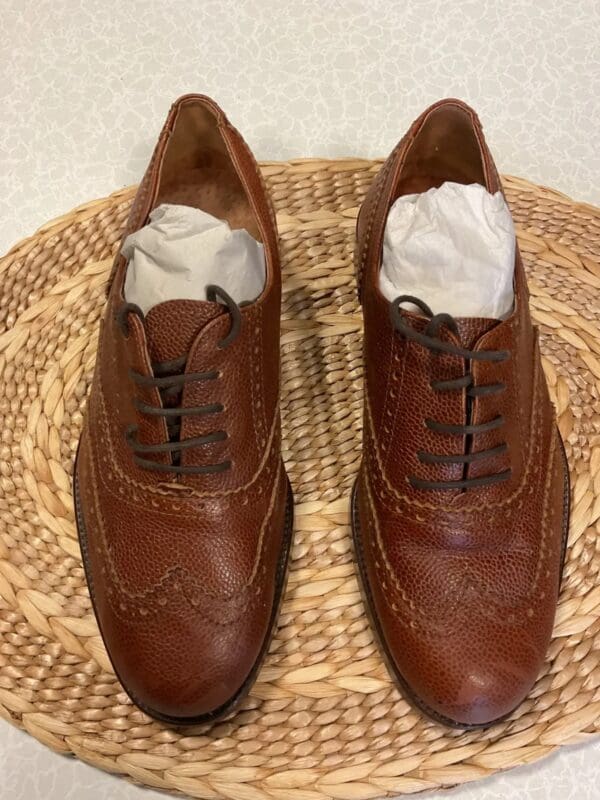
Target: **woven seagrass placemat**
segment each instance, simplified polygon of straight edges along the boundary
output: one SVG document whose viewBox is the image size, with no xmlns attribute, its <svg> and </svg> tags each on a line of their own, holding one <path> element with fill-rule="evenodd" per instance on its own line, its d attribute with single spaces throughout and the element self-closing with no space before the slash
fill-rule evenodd
<svg viewBox="0 0 600 800">
<path fill-rule="evenodd" d="M 348 494 L 359 462 L 361 434 L 361 316 L 355 293 L 352 259 L 354 228 L 358 207 L 380 163 L 362 160 L 265 163 L 264 173 L 277 209 L 284 268 L 282 406 L 285 456 L 297 499 L 293 564 L 277 636 L 253 691 L 234 718 L 214 726 L 173 730 L 152 721 L 130 703 L 113 674 L 96 627 L 84 579 L 73 516 L 70 474 L 94 361 L 106 279 L 133 194 L 130 188 L 79 208 L 43 227 L 0 260 L 0 714 L 54 749 L 149 785 L 198 797 L 240 800 L 360 800 L 457 784 L 544 757 L 557 746 L 591 737 L 600 730 L 600 549 L 600 210 L 516 178 L 504 178 L 529 276 L 533 317 L 540 327 L 545 370 L 567 448 L 573 495 L 569 546 L 554 636 L 545 670 L 528 699 L 510 719 L 486 731 L 461 734 L 429 722 L 407 705 L 385 671 L 363 610 L 350 548 Z"/>
</svg>

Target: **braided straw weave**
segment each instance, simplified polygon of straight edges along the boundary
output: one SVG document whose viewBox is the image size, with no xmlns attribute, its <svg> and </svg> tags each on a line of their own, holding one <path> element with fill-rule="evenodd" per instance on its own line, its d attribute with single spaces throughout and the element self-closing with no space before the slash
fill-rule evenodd
<svg viewBox="0 0 600 800">
<path fill-rule="evenodd" d="M 600 524 L 600 209 L 576 203 L 558 193 L 509 176 L 504 180 L 529 275 L 533 316 L 541 330 L 544 366 L 566 444 L 572 476 L 572 517 L 562 593 L 546 669 L 529 697 L 510 719 L 486 731 L 459 733 L 431 723 L 409 707 L 391 681 L 376 648 L 358 590 L 349 537 L 349 491 L 359 463 L 361 435 L 361 316 L 355 293 L 352 257 L 356 213 L 380 162 L 307 160 L 262 165 L 278 214 L 284 270 L 282 406 L 285 454 L 297 501 L 293 563 L 277 636 L 251 695 L 232 719 L 212 726 L 175 730 L 154 722 L 131 704 L 111 670 L 91 609 L 76 534 L 71 493 L 72 465 L 94 361 L 106 279 L 134 191 L 127 189 L 81 207 L 48 224 L 0 260 L 0 714 L 52 748 L 141 783 L 198 797 L 240 800 L 361 800 L 458 784 L 544 757 L 559 745 L 587 739 L 600 730 L 600 550 L 597 536 Z"/>
</svg>

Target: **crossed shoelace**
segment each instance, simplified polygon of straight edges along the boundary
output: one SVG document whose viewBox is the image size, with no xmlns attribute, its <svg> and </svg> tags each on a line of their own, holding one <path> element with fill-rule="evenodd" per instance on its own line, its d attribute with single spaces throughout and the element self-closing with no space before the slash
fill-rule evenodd
<svg viewBox="0 0 600 800">
<path fill-rule="evenodd" d="M 199 416 L 222 412 L 222 404 L 214 403 L 196 407 L 165 406 L 165 401 L 174 395 L 179 395 L 185 383 L 196 381 L 209 381 L 218 379 L 219 371 L 183 373 L 187 359 L 186 354 L 177 359 L 152 364 L 154 376 L 147 376 L 131 370 L 129 375 L 137 385 L 158 388 L 162 403 L 160 408 L 135 399 L 135 407 L 142 413 L 166 418 L 169 441 L 156 444 L 143 444 L 137 438 L 138 426 L 130 426 L 126 432 L 126 439 L 134 454 L 134 459 L 138 465 L 152 470 L 177 474 L 201 474 L 222 472 L 230 468 L 230 461 L 207 465 L 181 465 L 179 462 L 181 451 L 227 439 L 227 432 L 219 430 L 202 436 L 180 439 L 182 416 Z M 404 337 L 420 344 L 433 352 L 446 353 L 470 361 L 475 360 L 497 362 L 505 361 L 509 356 L 508 351 L 473 351 L 443 340 L 439 336 L 440 327 L 444 325 L 458 335 L 458 327 L 452 315 L 443 313 L 434 315 L 429 306 L 418 298 L 401 294 L 390 306 L 390 316 L 395 329 Z M 409 481 L 414 488 L 437 490 L 463 489 L 494 484 L 508 479 L 511 473 L 510 469 L 484 476 L 454 480 L 432 481 L 410 476 Z M 469 398 L 495 394 L 505 389 L 504 382 L 475 387 L 470 372 L 458 378 L 431 382 L 432 389 L 437 392 L 466 391 Z M 422 463 L 437 464 L 468 464 L 507 452 L 507 444 L 503 443 L 495 447 L 480 451 L 446 455 L 420 451 L 416 454 Z M 493 420 L 477 424 L 448 424 L 426 418 L 425 423 L 428 428 L 441 434 L 471 437 L 504 426 L 504 417 L 498 414 Z M 213 285 L 207 287 L 207 300 L 214 302 L 218 297 L 223 301 L 231 316 L 232 323 L 228 334 L 217 346 L 222 349 L 227 347 L 238 337 L 241 326 L 241 313 L 239 305 L 220 287 Z M 399 309 L 403 303 L 411 303 L 417 306 L 429 320 L 424 332 L 419 332 L 404 320 Z M 120 324 L 125 327 L 127 313 L 137 313 L 143 320 L 143 313 L 136 305 L 125 303 L 119 311 Z M 173 463 L 161 463 L 142 457 L 144 453 L 170 453 Z"/>
<path fill-rule="evenodd" d="M 510 352 L 493 350 L 479 351 L 466 349 L 440 338 L 440 329 L 443 324 L 458 336 L 459 332 L 455 319 L 448 313 L 434 314 L 427 304 L 418 298 L 401 294 L 390 306 L 390 317 L 395 330 L 406 339 L 414 341 L 435 353 L 444 353 L 462 358 L 468 362 L 477 361 L 502 362 L 509 358 Z M 416 454 L 420 462 L 430 464 L 460 464 L 467 465 L 476 461 L 481 461 L 506 452 L 508 447 L 505 442 L 495 447 L 474 452 L 470 446 L 473 436 L 503 427 L 505 420 L 501 414 L 491 420 L 476 424 L 448 424 L 426 418 L 425 425 L 431 430 L 443 434 L 469 437 L 466 453 L 448 455 L 420 451 Z M 445 490 L 464 489 L 495 484 L 509 479 L 511 472 L 510 468 L 499 472 L 479 477 L 465 478 L 458 480 L 424 480 L 411 475 L 408 480 L 414 488 L 429 490 Z M 466 374 L 455 379 L 431 381 L 431 388 L 437 392 L 466 391 L 468 399 L 496 394 L 507 388 L 502 382 L 475 387 L 471 373 Z M 404 303 L 411 303 L 417 306 L 429 320 L 423 332 L 416 330 L 402 316 L 400 306 Z"/>
<path fill-rule="evenodd" d="M 213 403 L 196 407 L 166 406 L 165 402 L 174 397 L 180 397 L 185 384 L 198 381 L 204 382 L 217 380 L 221 374 L 216 371 L 184 373 L 188 354 L 184 354 L 181 358 L 152 364 L 153 376 L 147 376 L 130 369 L 130 377 L 139 386 L 157 388 L 161 398 L 161 406 L 153 406 L 136 398 L 134 402 L 136 409 L 144 414 L 166 418 L 168 441 L 156 444 L 144 444 L 137 439 L 138 425 L 130 425 L 125 432 L 126 441 L 133 451 L 135 463 L 146 469 L 177 474 L 205 474 L 222 472 L 230 468 L 232 462 L 228 461 L 205 465 L 182 465 L 180 461 L 181 451 L 227 439 L 225 430 L 218 430 L 202 436 L 180 439 L 182 418 L 186 416 L 203 416 L 224 411 L 222 403 Z M 214 302 L 220 297 L 231 316 L 231 325 L 227 336 L 218 343 L 219 349 L 225 349 L 233 343 L 239 334 L 242 320 L 240 306 L 220 286 L 210 285 L 206 287 L 207 300 Z M 122 328 L 127 331 L 127 314 L 136 313 L 143 321 L 143 311 L 134 304 L 124 303 L 119 310 L 118 317 Z M 170 463 L 157 462 L 143 455 L 167 452 L 171 456 Z"/>
</svg>

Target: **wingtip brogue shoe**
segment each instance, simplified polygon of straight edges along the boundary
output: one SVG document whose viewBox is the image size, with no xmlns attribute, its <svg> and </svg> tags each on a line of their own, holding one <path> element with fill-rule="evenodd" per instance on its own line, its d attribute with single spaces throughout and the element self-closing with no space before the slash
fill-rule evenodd
<svg viewBox="0 0 600 800">
<path fill-rule="evenodd" d="M 76 463 L 74 483 L 78 528 L 88 583 L 102 636 L 118 677 L 134 702 L 151 716 L 175 725 L 212 721 L 231 711 L 252 685 L 274 629 L 286 575 L 292 528 L 292 495 L 281 457 L 279 409 L 279 347 L 281 280 L 275 217 L 257 166 L 244 141 L 212 99 L 188 94 L 173 105 L 132 207 L 125 235 L 138 230 L 159 203 L 188 204 L 226 220 L 232 228 L 245 228 L 265 246 L 266 287 L 254 302 L 238 305 L 220 286 L 207 287 L 207 300 L 169 300 L 144 313 L 124 299 L 126 261 L 121 254 L 115 260 L 100 334 L 97 359 Z"/>
<path fill-rule="evenodd" d="M 364 317 L 364 420 L 363 457 L 353 496 L 353 533 L 366 601 L 391 671 L 408 698 L 438 722 L 462 728 L 487 726 L 511 713 L 526 697 L 541 671 L 551 637 L 567 535 L 569 490 L 566 460 L 542 370 L 538 332 L 531 323 L 525 274 L 517 246 L 514 273 L 514 308 L 505 320 L 457 318 L 434 312 L 419 297 L 401 295 L 392 303 L 381 294 L 379 280 L 385 222 L 391 205 L 402 194 L 425 192 L 447 181 L 482 184 L 492 194 L 502 188 L 475 112 L 459 100 L 437 102 L 419 117 L 382 167 L 360 211 L 357 228 L 356 268 Z"/>
</svg>

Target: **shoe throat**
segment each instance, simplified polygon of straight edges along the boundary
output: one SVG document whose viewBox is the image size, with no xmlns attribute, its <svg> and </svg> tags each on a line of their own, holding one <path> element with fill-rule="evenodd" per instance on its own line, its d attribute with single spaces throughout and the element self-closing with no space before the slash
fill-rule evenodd
<svg viewBox="0 0 600 800">
<path fill-rule="evenodd" d="M 215 302 L 192 300 L 168 300 L 155 305 L 147 312 L 144 321 L 149 356 L 153 365 L 178 359 L 187 356 L 197 336 L 203 328 L 225 311 L 223 306 Z"/>
<path fill-rule="evenodd" d="M 226 311 L 220 303 L 185 299 L 165 301 L 151 308 L 146 315 L 144 321 L 148 350 L 153 371 L 155 378 L 170 377 L 185 372 L 189 354 L 198 335 L 207 325 Z M 174 408 L 182 406 L 183 385 L 159 390 L 163 408 Z M 169 442 L 176 442 L 180 440 L 181 428 L 181 416 L 166 417 L 168 437 Z M 180 451 L 175 451 L 172 456 L 174 465 L 180 463 Z"/>
<path fill-rule="evenodd" d="M 450 355 L 465 362 L 465 373 L 452 377 L 447 377 L 441 380 L 432 375 L 430 385 L 433 392 L 465 392 L 466 398 L 464 419 L 448 421 L 425 418 L 424 425 L 435 435 L 460 437 L 464 442 L 461 452 L 447 453 L 419 451 L 416 456 L 420 462 L 430 465 L 447 465 L 462 466 L 462 477 L 449 479 L 433 480 L 410 474 L 408 481 L 414 489 L 439 491 L 452 490 L 466 491 L 477 486 L 486 486 L 508 480 L 511 474 L 510 467 L 497 472 L 492 463 L 490 473 L 474 477 L 470 476 L 470 465 L 476 461 L 486 461 L 507 452 L 507 442 L 503 441 L 493 447 L 473 450 L 474 437 L 504 427 L 505 420 L 501 414 L 482 422 L 473 423 L 473 399 L 497 394 L 506 388 L 505 383 L 499 382 L 476 386 L 471 369 L 472 361 L 503 362 L 511 356 L 508 351 L 478 349 L 477 343 L 485 333 L 503 323 L 499 320 L 482 318 L 456 318 L 444 313 L 434 314 L 427 304 L 415 296 L 401 295 L 390 306 L 390 319 L 398 334 L 433 353 Z M 409 304 L 418 307 L 419 313 L 404 311 L 401 306 Z"/>
</svg>

